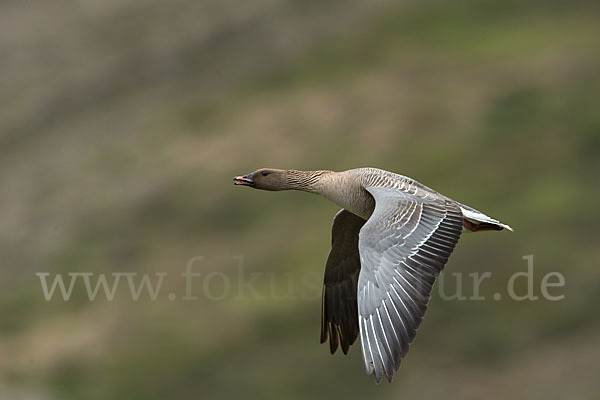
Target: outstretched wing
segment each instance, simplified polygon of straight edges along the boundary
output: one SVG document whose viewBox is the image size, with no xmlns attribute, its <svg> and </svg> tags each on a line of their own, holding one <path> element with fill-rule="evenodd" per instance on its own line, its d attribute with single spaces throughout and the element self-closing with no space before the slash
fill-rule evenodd
<svg viewBox="0 0 600 400">
<path fill-rule="evenodd" d="M 375 211 L 359 232 L 359 249 L 362 268 L 358 279 L 358 301 L 359 325 L 362 347 L 367 373 L 374 373 L 377 383 L 384 374 L 389 382 L 407 352 L 425 313 L 434 281 L 444 267 L 461 234 L 463 217 L 460 208 L 450 200 L 439 198 L 425 198 L 393 189 L 378 187 L 366 187 L 376 201 Z"/>
<path fill-rule="evenodd" d="M 360 261 L 358 249 L 359 230 L 367 221 L 343 209 L 335 215 L 332 230 L 332 246 L 326 264 L 322 301 L 321 344 L 330 339 L 330 350 L 333 355 L 337 349 L 340 343 L 345 355 L 358 336 L 357 285 L 358 277 L 360 270 Z"/>
</svg>

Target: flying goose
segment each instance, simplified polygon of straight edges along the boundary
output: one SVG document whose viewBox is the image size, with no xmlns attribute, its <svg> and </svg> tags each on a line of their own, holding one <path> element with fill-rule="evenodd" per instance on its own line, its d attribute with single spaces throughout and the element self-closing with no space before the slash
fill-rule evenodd
<svg viewBox="0 0 600 400">
<path fill-rule="evenodd" d="M 330 340 L 330 350 L 333 355 L 340 344 L 345 355 L 360 333 L 363 356 L 367 373 L 373 374 L 377 383 L 385 376 L 389 382 L 406 354 L 425 313 L 435 279 L 444 267 L 460 236 L 462 231 L 508 230 L 512 228 L 472 208 L 457 202 L 408 177 L 375 168 L 359 168 L 341 172 L 284 170 L 264 168 L 243 176 L 236 176 L 233 183 L 264 190 L 299 190 L 322 195 L 343 208 L 334 217 L 332 229 L 332 246 L 326 262 L 322 303 L 321 344 Z"/>
</svg>

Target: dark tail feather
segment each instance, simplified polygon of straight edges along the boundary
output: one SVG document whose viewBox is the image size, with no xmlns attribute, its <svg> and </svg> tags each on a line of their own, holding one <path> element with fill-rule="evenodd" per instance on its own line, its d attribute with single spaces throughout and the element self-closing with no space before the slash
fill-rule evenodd
<svg viewBox="0 0 600 400">
<path fill-rule="evenodd" d="M 492 230 L 495 231 L 499 231 L 504 229 L 504 227 L 495 224 L 484 222 L 473 222 L 466 219 L 463 219 L 463 224 L 464 228 L 468 230 L 473 232 L 484 231 L 488 231 Z"/>
</svg>

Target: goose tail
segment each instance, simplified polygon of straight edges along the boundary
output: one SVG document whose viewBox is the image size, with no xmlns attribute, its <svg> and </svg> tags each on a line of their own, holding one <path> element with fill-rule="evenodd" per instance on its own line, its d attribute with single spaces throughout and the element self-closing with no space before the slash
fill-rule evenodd
<svg viewBox="0 0 600 400">
<path fill-rule="evenodd" d="M 465 205 L 459 204 L 463 215 L 463 226 L 466 231 L 474 232 L 492 230 L 501 230 L 505 229 L 513 231 L 512 227 L 488 216 L 479 211 Z"/>
</svg>

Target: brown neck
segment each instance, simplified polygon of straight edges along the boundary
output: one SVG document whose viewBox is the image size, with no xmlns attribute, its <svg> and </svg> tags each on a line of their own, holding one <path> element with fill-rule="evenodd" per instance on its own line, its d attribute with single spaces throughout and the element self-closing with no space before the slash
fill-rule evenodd
<svg viewBox="0 0 600 400">
<path fill-rule="evenodd" d="M 314 193 L 321 193 L 321 187 L 320 182 L 323 177 L 333 173 L 332 171 L 323 170 L 311 171 L 287 170 L 286 173 L 287 182 L 288 189 L 295 190 L 299 190 Z"/>
</svg>

